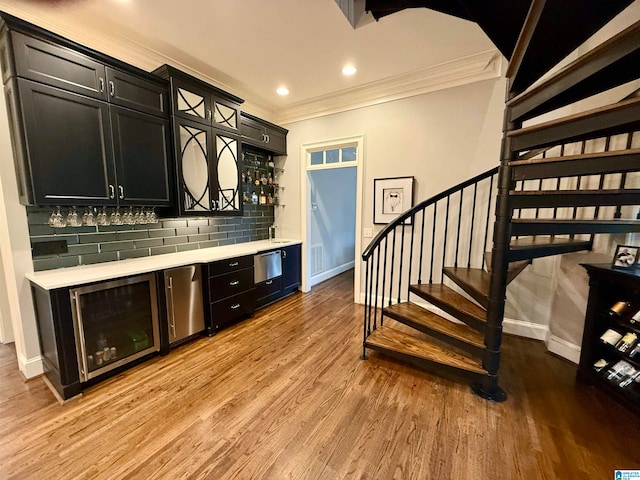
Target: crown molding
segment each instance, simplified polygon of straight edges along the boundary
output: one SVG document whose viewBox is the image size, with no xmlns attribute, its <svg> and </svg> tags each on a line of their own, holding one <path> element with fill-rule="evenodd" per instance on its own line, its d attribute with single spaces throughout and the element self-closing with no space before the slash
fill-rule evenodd
<svg viewBox="0 0 640 480">
<path fill-rule="evenodd" d="M 287 106 L 275 111 L 276 124 L 286 124 L 375 105 L 458 86 L 501 77 L 503 56 L 494 49 L 437 65 L 337 92 Z"/>
<path fill-rule="evenodd" d="M 495 49 L 426 68 L 281 107 L 276 106 L 243 87 L 241 82 L 220 72 L 218 78 L 209 75 L 126 35 L 123 31 L 99 18 L 87 16 L 69 9 L 44 9 L 35 3 L 17 3 L 13 0 L 0 0 L 0 9 L 70 39 L 147 71 L 151 71 L 163 64 L 167 63 L 230 93 L 245 99 L 242 109 L 276 124 L 286 124 L 388 102 L 435 91 L 501 77 L 503 58 Z"/>
</svg>

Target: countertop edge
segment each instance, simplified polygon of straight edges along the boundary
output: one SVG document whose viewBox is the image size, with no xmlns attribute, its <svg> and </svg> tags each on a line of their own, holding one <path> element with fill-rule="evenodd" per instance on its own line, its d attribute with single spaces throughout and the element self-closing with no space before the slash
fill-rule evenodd
<svg viewBox="0 0 640 480">
<path fill-rule="evenodd" d="M 252 255 L 292 245 L 301 244 L 300 240 L 279 239 L 276 243 L 265 240 L 180 252 L 109 262 L 25 273 L 25 278 L 35 285 L 45 290 L 52 290 L 60 288 L 71 287 L 107 280 L 154 272 L 187 265 L 208 263 L 214 261 L 246 255 Z"/>
</svg>

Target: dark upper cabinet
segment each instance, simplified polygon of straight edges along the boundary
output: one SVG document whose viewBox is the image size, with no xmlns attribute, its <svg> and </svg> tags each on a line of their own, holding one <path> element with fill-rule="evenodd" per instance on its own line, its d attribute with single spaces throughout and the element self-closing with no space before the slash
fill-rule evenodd
<svg viewBox="0 0 640 480">
<path fill-rule="evenodd" d="M 286 144 L 286 137 L 288 130 L 260 119 L 244 112 L 241 113 L 241 126 L 242 142 L 251 145 L 257 146 L 276 155 L 286 155 L 287 151 Z"/>
<path fill-rule="evenodd" d="M 29 205 L 113 205 L 168 206 L 173 204 L 173 192 L 168 84 L 162 79 L 5 14 L 1 14 L 0 61 L 2 65 L 16 167 L 19 179 L 21 203 Z"/>
<path fill-rule="evenodd" d="M 27 196 L 37 205 L 72 205 L 77 204 L 98 205 L 115 203 L 115 175 L 108 104 L 100 101 L 23 79 L 18 79 L 19 102 L 22 110 L 23 132 L 28 154 L 25 160 Z"/>
<path fill-rule="evenodd" d="M 172 205 L 173 160 L 170 154 L 170 124 L 169 120 L 111 105 L 110 113 L 113 137 L 114 154 L 116 165 L 118 203 L 122 205 Z"/>
<path fill-rule="evenodd" d="M 240 142 L 238 137 L 194 121 L 177 118 L 173 122 L 177 166 L 178 190 L 178 206 L 179 214 L 197 214 L 242 215 L 241 185 L 240 180 L 241 169 Z"/>
<path fill-rule="evenodd" d="M 176 117 L 201 123 L 233 133 L 240 134 L 240 108 L 243 100 L 229 93 L 219 89 L 168 65 L 164 65 L 153 72 L 158 75 L 171 81 L 171 104 L 172 114 Z"/>
<path fill-rule="evenodd" d="M 170 81 L 171 89 L 172 123 L 175 151 L 178 199 L 177 203 L 179 215 L 191 214 L 202 215 L 224 215 L 229 216 L 242 215 L 243 208 L 241 175 L 242 171 L 239 128 L 241 99 L 226 93 L 168 65 L 164 65 L 154 72 Z"/>
</svg>

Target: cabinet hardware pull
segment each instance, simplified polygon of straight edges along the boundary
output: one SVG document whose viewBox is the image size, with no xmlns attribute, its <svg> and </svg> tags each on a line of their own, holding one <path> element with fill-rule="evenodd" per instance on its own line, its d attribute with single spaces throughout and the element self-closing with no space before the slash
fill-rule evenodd
<svg viewBox="0 0 640 480">
<path fill-rule="evenodd" d="M 115 95 L 115 86 L 113 81 L 109 81 L 110 95 L 113 96 Z"/>
<path fill-rule="evenodd" d="M 235 286 L 239 284 L 240 282 L 236 280 L 229 283 L 230 286 Z"/>
<path fill-rule="evenodd" d="M 229 267 L 234 267 L 239 265 L 239 262 L 235 261 L 237 262 L 233 262 L 229 264 Z"/>
<path fill-rule="evenodd" d="M 270 137 L 267 133 L 267 135 L 265 135 L 266 139 L 266 143 L 269 143 L 270 141 Z"/>
<path fill-rule="evenodd" d="M 284 250 L 280 251 L 282 252 L 282 258 L 286 258 L 287 256 L 287 252 Z"/>
<path fill-rule="evenodd" d="M 168 289 L 170 293 L 169 297 L 171 306 L 170 313 L 170 321 L 169 323 L 172 330 L 172 334 L 175 339 L 176 335 L 175 314 L 175 307 L 173 285 L 173 279 L 171 276 L 167 279 L 169 280 Z"/>
<path fill-rule="evenodd" d="M 109 197 L 110 199 L 114 199 L 115 197 L 115 189 L 113 185 L 111 184 L 109 184 L 109 190 L 110 192 Z"/>
<path fill-rule="evenodd" d="M 124 199 L 124 190 L 122 185 L 120 185 L 118 186 L 119 192 L 119 197 L 120 199 Z"/>
<path fill-rule="evenodd" d="M 99 89 L 100 93 L 103 93 L 105 89 L 105 83 L 103 78 L 101 77 L 99 77 Z"/>
<path fill-rule="evenodd" d="M 267 285 L 271 285 L 273 282 L 273 280 L 268 280 L 265 284 Z"/>
<path fill-rule="evenodd" d="M 236 309 L 240 308 L 241 305 L 239 304 L 235 304 L 230 307 L 230 308 L 235 310 Z"/>
</svg>

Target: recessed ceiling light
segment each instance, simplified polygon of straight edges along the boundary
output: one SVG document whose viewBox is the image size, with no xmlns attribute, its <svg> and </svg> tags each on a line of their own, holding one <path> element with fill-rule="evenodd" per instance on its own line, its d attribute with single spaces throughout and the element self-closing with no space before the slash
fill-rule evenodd
<svg viewBox="0 0 640 480">
<path fill-rule="evenodd" d="M 345 66 L 342 70 L 342 73 L 346 76 L 350 76 L 355 74 L 357 71 L 356 67 L 352 65 L 347 65 L 349 66 Z"/>
<path fill-rule="evenodd" d="M 279 87 L 276 91 L 277 94 L 281 96 L 285 96 L 289 94 L 290 93 L 288 88 L 284 87 Z"/>
</svg>

